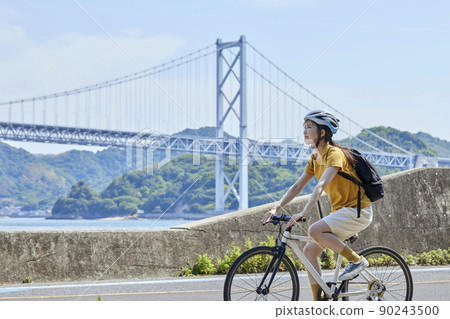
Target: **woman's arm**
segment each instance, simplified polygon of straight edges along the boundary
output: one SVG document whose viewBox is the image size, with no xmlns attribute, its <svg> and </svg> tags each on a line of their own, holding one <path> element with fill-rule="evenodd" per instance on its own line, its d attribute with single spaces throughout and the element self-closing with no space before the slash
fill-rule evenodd
<svg viewBox="0 0 450 319">
<path fill-rule="evenodd" d="M 336 175 L 339 170 L 339 167 L 327 167 L 324 172 L 324 173 L 315 188 L 303 210 L 301 213 L 293 215 L 287 226 L 288 227 L 294 224 L 298 219 L 302 217 L 306 217 L 318 200 L 323 191 L 328 185 Z"/>
<path fill-rule="evenodd" d="M 282 198 L 279 203 L 268 212 L 264 216 L 262 220 L 263 224 L 265 224 L 270 221 L 271 217 L 277 213 L 280 209 L 294 199 L 303 189 L 312 178 L 314 175 L 304 172 L 300 177 L 290 188 Z"/>
</svg>

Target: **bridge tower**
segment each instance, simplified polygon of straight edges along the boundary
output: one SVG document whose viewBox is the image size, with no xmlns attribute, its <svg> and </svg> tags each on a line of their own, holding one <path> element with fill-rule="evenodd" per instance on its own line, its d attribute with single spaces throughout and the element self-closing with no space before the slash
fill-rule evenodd
<svg viewBox="0 0 450 319">
<path fill-rule="evenodd" d="M 225 154 L 216 154 L 216 197 L 215 208 L 217 212 L 225 210 L 225 202 L 232 192 L 239 202 L 239 209 L 248 209 L 248 161 L 247 116 L 247 100 L 246 83 L 247 79 L 246 72 L 246 41 L 245 36 L 241 36 L 238 42 L 222 42 L 221 39 L 217 39 L 216 46 L 217 50 L 216 105 L 216 137 L 220 139 L 224 139 L 224 124 L 226 119 L 230 116 L 235 115 L 239 121 L 239 137 L 237 145 L 238 165 L 238 170 L 235 176 L 231 180 L 226 174 L 224 169 L 225 159 Z M 231 81 L 237 81 L 239 87 L 233 92 L 234 96 L 227 96 L 224 90 L 225 86 Z M 233 58 L 226 58 L 225 52 L 237 47 L 238 51 Z M 239 193 L 236 189 L 235 185 L 239 179 Z M 225 181 L 229 186 L 225 194 Z M 237 104 L 239 107 L 237 111 Z"/>
</svg>

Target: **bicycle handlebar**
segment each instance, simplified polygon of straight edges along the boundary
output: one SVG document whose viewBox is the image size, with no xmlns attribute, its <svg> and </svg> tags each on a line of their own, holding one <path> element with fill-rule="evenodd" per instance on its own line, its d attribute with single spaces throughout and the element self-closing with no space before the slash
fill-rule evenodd
<svg viewBox="0 0 450 319">
<path fill-rule="evenodd" d="M 269 222 L 273 224 L 273 225 L 277 225 L 281 223 L 282 222 L 288 222 L 291 218 L 291 216 L 287 215 L 282 215 L 278 216 L 274 215 Z M 303 217 L 299 219 L 298 218 L 297 222 L 306 222 L 306 218 Z M 287 228 L 286 227 L 286 231 L 291 231 L 292 226 L 291 226 Z"/>
<path fill-rule="evenodd" d="M 274 214 L 269 222 L 275 225 L 277 225 L 281 222 L 287 222 L 289 221 L 291 217 L 287 215 L 282 215 L 278 216 Z"/>
</svg>

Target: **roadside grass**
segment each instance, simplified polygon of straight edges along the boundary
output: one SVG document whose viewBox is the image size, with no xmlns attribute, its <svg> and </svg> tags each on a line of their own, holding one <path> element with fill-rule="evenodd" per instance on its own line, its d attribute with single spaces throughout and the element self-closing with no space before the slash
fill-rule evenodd
<svg viewBox="0 0 450 319">
<path fill-rule="evenodd" d="M 192 265 L 188 265 L 181 270 L 180 276 L 211 275 L 217 275 L 226 274 L 235 260 L 245 251 L 254 247 L 249 237 L 242 248 L 233 243 L 223 256 L 217 257 L 209 256 L 207 253 L 198 255 L 197 261 Z M 400 254 L 409 266 L 414 266 L 418 265 L 427 266 L 446 265 L 450 264 L 450 247 L 447 249 L 437 249 L 414 255 L 403 252 Z M 336 266 L 335 253 L 331 250 L 327 248 L 325 253 L 319 259 L 321 263 L 322 269 L 332 269 Z M 248 268 L 255 272 L 263 271 L 266 264 L 256 257 L 254 260 L 249 260 Z M 371 259 L 369 262 L 380 265 L 388 265 L 390 262 L 388 256 L 381 256 L 377 259 Z M 294 260 L 288 248 L 287 255 L 291 260 L 298 270 L 305 270 L 304 265 L 298 260 Z M 261 241 L 258 246 L 275 246 L 275 241 L 273 236 L 268 236 L 266 241 Z M 344 259 L 343 264 L 345 265 L 347 261 Z"/>
</svg>

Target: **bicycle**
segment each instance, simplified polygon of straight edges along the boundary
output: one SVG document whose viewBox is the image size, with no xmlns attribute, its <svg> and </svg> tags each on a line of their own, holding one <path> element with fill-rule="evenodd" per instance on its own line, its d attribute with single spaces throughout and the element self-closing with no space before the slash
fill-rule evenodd
<svg viewBox="0 0 450 319">
<path fill-rule="evenodd" d="M 264 301 L 269 300 L 298 300 L 300 289 L 298 274 L 293 262 L 286 254 L 287 245 L 295 253 L 320 286 L 317 298 L 322 301 L 329 300 L 371 300 L 375 301 L 396 300 L 412 301 L 413 289 L 413 281 L 408 265 L 398 253 L 387 247 L 377 246 L 364 249 L 359 254 L 365 257 L 369 262 L 369 266 L 353 279 L 337 282 L 343 257 L 338 255 L 333 273 L 333 278 L 331 282 L 325 282 L 307 259 L 296 242 L 308 242 L 314 240 L 308 236 L 291 235 L 291 227 L 286 228 L 282 234 L 282 225 L 290 220 L 290 215 L 272 216 L 271 224 L 280 225 L 275 247 L 261 246 L 253 248 L 245 252 L 236 259 L 228 271 L 224 286 L 224 300 Z M 350 238 L 345 241 L 353 242 L 356 238 Z"/>
</svg>

